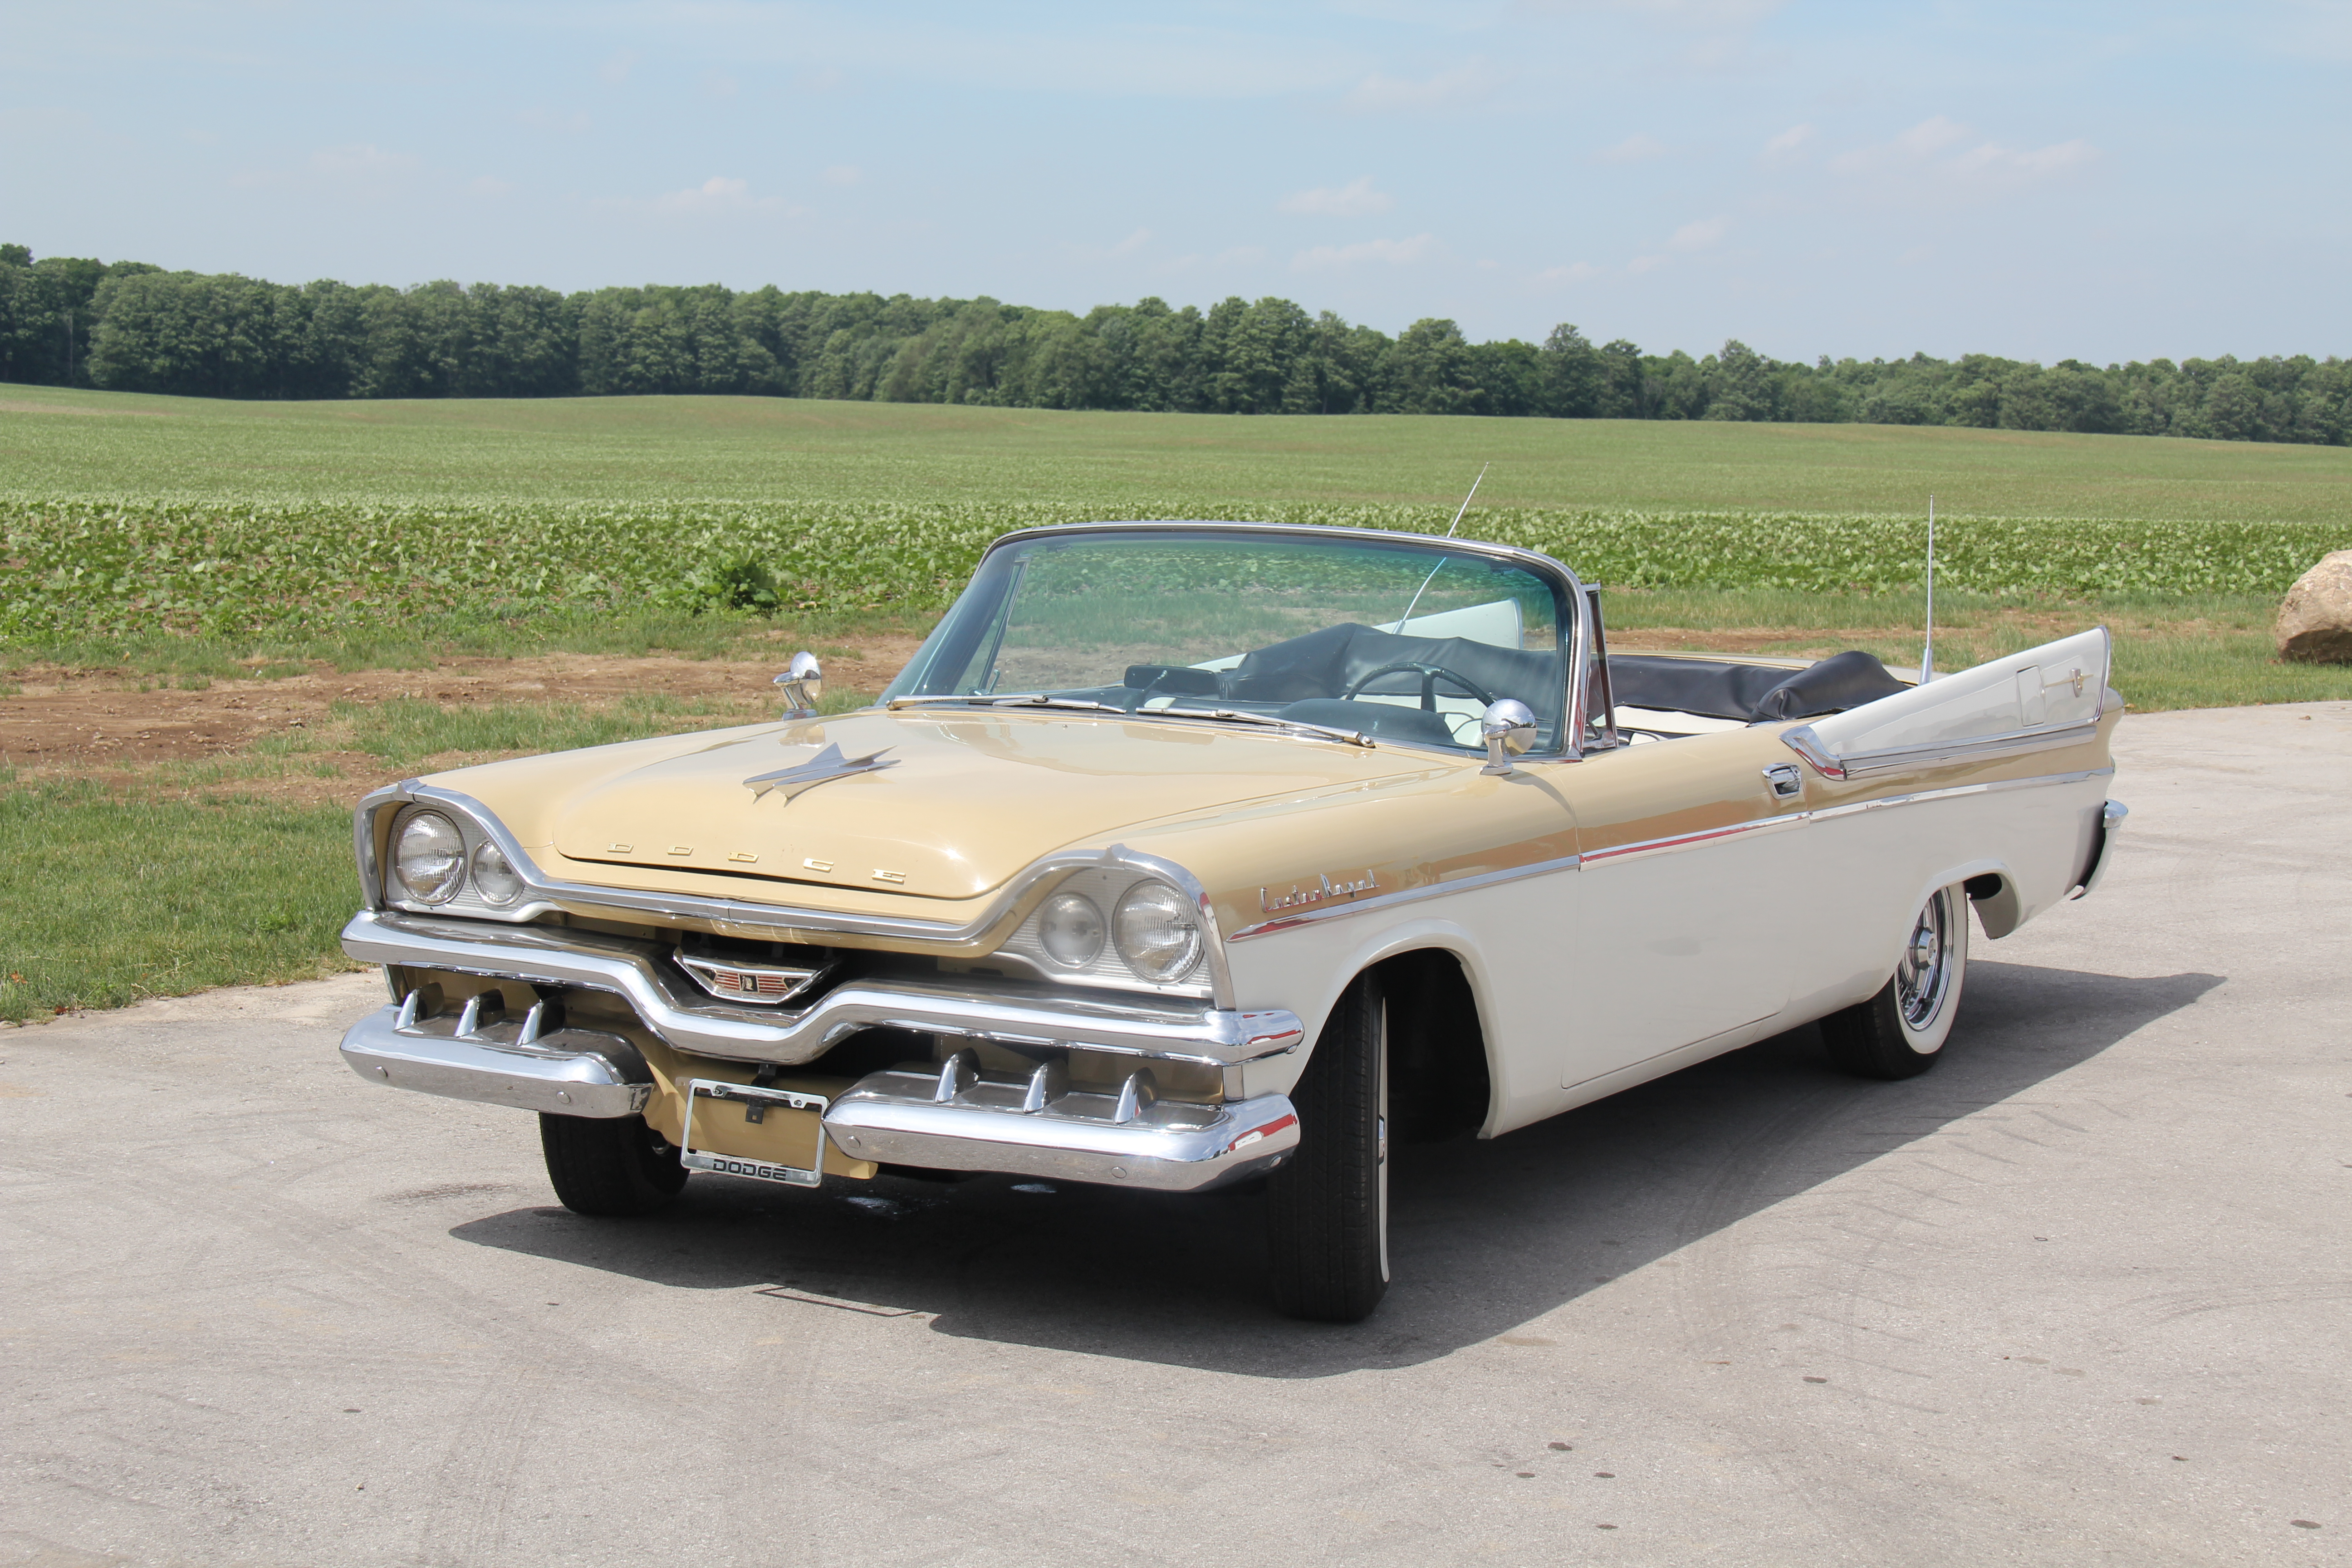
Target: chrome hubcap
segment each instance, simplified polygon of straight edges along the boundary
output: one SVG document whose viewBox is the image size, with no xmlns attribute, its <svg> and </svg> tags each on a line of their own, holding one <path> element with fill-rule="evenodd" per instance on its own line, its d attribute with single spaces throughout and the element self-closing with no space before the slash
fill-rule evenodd
<svg viewBox="0 0 2352 1568">
<path fill-rule="evenodd" d="M 1895 975 L 1897 1000 L 1905 1021 L 1914 1030 L 1926 1027 L 1941 1006 L 1948 973 L 1947 959 L 1947 898 L 1939 892 L 1922 910 Z"/>
</svg>

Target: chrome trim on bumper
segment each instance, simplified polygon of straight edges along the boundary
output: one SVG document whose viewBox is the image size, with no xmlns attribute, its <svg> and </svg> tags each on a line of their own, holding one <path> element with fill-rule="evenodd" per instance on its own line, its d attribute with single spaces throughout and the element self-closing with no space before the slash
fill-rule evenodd
<svg viewBox="0 0 2352 1568">
<path fill-rule="evenodd" d="M 1297 1145 L 1299 1121 L 1288 1098 L 1272 1094 L 1223 1106 L 1148 1099 L 1131 1077 L 1119 1094 L 1066 1091 L 1028 1111 L 1029 1079 L 971 1075 L 968 1067 L 952 1059 L 938 1073 L 903 1068 L 872 1074 L 835 1100 L 824 1122 L 834 1143 L 855 1157 L 929 1168 L 1000 1173 L 1167 1191 L 1200 1191 L 1248 1178 L 1273 1168 Z"/>
<path fill-rule="evenodd" d="M 406 1005 L 386 1005 L 353 1025 L 341 1040 L 341 1056 L 357 1075 L 370 1082 L 447 1097 L 555 1114 L 609 1119 L 640 1114 L 650 1094 L 652 1076 L 637 1049 L 619 1036 L 581 1029 L 558 1029 L 522 1044 L 519 1025 L 505 1024 L 470 1034 L 459 1033 L 460 1019 L 415 1019 Z"/>
<path fill-rule="evenodd" d="M 685 999 L 648 944 L 567 928 L 517 927 L 468 919 L 362 910 L 341 933 L 344 952 L 360 961 L 618 994 L 654 1034 L 679 1051 L 725 1059 L 802 1065 L 857 1029 L 891 1027 L 1016 1045 L 1047 1046 L 1223 1067 L 1291 1051 L 1303 1043 L 1303 1026 L 1288 1010 L 1239 1011 L 1160 998 L 1147 1002 L 999 992 L 966 984 L 898 979 L 845 982 L 797 1011 L 696 1005 Z"/>
<path fill-rule="evenodd" d="M 2095 841 L 2084 869 L 2075 887 L 2069 891 L 2069 899 L 2079 899 L 2095 891 L 2108 865 L 2108 852 L 2124 819 L 2128 816 L 2128 808 L 2120 802 L 2110 799 L 2104 803 L 2095 830 Z"/>
</svg>

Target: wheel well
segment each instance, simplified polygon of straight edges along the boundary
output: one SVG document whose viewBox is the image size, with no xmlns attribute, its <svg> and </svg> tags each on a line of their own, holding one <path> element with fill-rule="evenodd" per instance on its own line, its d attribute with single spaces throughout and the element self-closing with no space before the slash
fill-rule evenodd
<svg viewBox="0 0 2352 1568">
<path fill-rule="evenodd" d="M 1391 956 L 1377 965 L 1387 1004 L 1391 1133 L 1403 1142 L 1430 1142 L 1476 1131 L 1488 1115 L 1490 1086 L 1486 1050 L 1474 993 L 1457 955 L 1441 949 L 1423 949 Z"/>
<path fill-rule="evenodd" d="M 2012 881 L 2005 873 L 1995 871 L 1969 878 L 1961 884 L 1977 914 L 1987 939 L 1996 940 L 2011 932 L 2021 921 L 2019 896 Z"/>
</svg>

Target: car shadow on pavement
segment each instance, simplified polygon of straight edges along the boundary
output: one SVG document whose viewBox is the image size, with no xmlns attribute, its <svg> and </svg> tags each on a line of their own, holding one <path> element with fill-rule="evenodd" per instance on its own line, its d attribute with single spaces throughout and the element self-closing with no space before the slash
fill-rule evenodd
<svg viewBox="0 0 2352 1568">
<path fill-rule="evenodd" d="M 1297 1379 L 1417 1363 L 1498 1335 L 1738 1221 L 2039 1085 L 2203 995 L 2224 978 L 2201 973 L 2140 978 L 1978 962 L 1944 1061 L 1928 1074 L 1895 1084 L 1858 1080 L 1832 1070 L 1811 1025 L 1508 1135 L 1396 1151 L 1392 1171 L 1391 1289 L 1381 1310 L 1359 1326 L 1304 1324 L 1277 1318 L 1267 1302 L 1261 1200 L 1231 1192 L 1187 1197 L 991 1176 L 940 1184 L 901 1179 L 831 1183 L 816 1193 L 704 1174 L 670 1210 L 645 1220 L 590 1221 L 551 1205 L 490 1215 L 453 1227 L 453 1237 L 689 1290 L 765 1290 L 784 1314 L 833 1310 L 929 1316 L 936 1333 L 1262 1376 Z"/>
</svg>

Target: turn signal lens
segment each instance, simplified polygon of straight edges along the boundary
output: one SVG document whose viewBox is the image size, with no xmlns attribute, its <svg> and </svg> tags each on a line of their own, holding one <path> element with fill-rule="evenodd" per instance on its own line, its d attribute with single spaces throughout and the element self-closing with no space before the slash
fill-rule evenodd
<svg viewBox="0 0 2352 1568">
<path fill-rule="evenodd" d="M 1181 980 L 1194 965 L 1201 955 L 1201 933 L 1191 902 L 1175 888 L 1155 879 L 1138 883 L 1120 900 L 1114 914 L 1113 933 L 1118 951 L 1129 968 L 1140 977 L 1157 984 Z"/>
<path fill-rule="evenodd" d="M 462 885 L 466 868 L 464 841 L 453 821 L 437 812 L 423 811 L 409 817 L 397 830 L 393 859 L 399 880 L 414 899 L 428 904 L 441 904 L 456 895 Z"/>
<path fill-rule="evenodd" d="M 1106 935 L 1106 924 L 1098 907 L 1081 894 L 1064 891 L 1047 900 L 1041 911 L 1038 927 L 1039 938 L 1048 956 L 1057 964 L 1075 969 L 1091 963 L 1102 952 Z"/>
<path fill-rule="evenodd" d="M 472 881 L 478 895 L 493 905 L 504 906 L 512 902 L 523 889 L 523 879 L 495 843 L 486 840 L 476 850 L 471 858 Z"/>
</svg>

